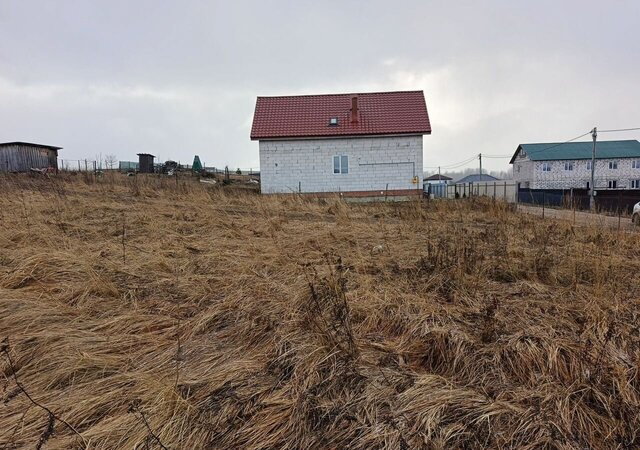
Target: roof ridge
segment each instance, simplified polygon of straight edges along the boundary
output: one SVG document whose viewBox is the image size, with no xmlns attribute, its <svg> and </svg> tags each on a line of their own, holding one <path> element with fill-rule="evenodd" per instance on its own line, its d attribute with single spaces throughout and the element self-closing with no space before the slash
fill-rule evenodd
<svg viewBox="0 0 640 450">
<path fill-rule="evenodd" d="M 361 95 L 378 95 L 389 94 L 412 93 L 424 93 L 424 90 L 399 90 L 397 91 L 387 91 L 365 92 L 353 92 L 335 93 L 313 94 L 307 94 L 285 95 L 263 96 L 257 96 L 257 98 L 280 98 L 303 97 L 319 97 L 338 96 Z"/>
<path fill-rule="evenodd" d="M 519 146 L 526 145 L 561 145 L 584 144 L 590 144 L 594 141 L 590 140 L 588 141 L 583 141 L 561 142 L 549 142 L 529 143 L 525 143 L 519 144 Z M 640 142 L 636 139 L 625 139 L 623 140 L 597 140 L 597 144 L 607 143 L 622 142 Z"/>
</svg>

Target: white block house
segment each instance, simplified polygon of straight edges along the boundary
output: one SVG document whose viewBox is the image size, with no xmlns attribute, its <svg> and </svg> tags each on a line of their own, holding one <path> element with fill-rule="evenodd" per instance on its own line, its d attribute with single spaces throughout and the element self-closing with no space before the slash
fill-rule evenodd
<svg viewBox="0 0 640 450">
<path fill-rule="evenodd" d="M 519 145 L 510 162 L 513 166 L 513 177 L 520 188 L 553 190 L 562 189 L 590 189 L 591 177 L 592 142 L 572 142 L 568 143 L 544 143 Z M 623 141 L 605 141 L 597 142 L 596 149 L 595 176 L 595 188 L 599 190 L 614 189 L 640 189 L 640 143 L 636 140 L 625 140 Z"/>
<path fill-rule="evenodd" d="M 411 196 L 422 194 L 423 135 L 432 133 L 422 90 L 406 92 L 316 95 L 279 97 L 258 97 L 250 139 L 259 140 L 261 189 L 264 194 L 283 193 L 301 193 L 320 196 L 336 193 L 349 197 Z"/>
</svg>

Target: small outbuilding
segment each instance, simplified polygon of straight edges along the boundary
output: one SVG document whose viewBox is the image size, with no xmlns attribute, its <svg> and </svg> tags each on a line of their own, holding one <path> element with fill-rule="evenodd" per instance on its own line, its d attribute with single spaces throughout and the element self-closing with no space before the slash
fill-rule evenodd
<svg viewBox="0 0 640 450">
<path fill-rule="evenodd" d="M 63 148 L 54 146 L 22 142 L 8 142 L 6 143 L 0 143 L 0 172 L 27 172 L 33 169 L 45 169 L 58 170 L 57 160 L 58 150 Z"/>
<path fill-rule="evenodd" d="M 138 165 L 140 173 L 154 173 L 154 160 L 155 156 L 147 153 L 140 153 L 136 155 L 138 155 L 139 159 L 139 163 Z"/>
</svg>

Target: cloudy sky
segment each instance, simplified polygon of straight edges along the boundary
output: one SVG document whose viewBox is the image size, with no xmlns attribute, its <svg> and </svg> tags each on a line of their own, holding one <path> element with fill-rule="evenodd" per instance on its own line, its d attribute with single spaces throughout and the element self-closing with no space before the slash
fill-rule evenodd
<svg viewBox="0 0 640 450">
<path fill-rule="evenodd" d="M 562 142 L 592 129 L 640 127 L 640 1 L 462 1 L 452 2 L 404 1 L 266 1 L 0 0 L 0 142 L 20 140 L 63 146 L 60 156 L 69 159 L 93 158 L 100 154 L 115 154 L 120 160 L 135 160 L 138 151 L 191 163 L 195 153 L 208 165 L 249 168 L 258 166 L 258 145 L 248 138 L 257 95 L 275 95 L 424 89 L 434 133 L 424 139 L 424 167 L 453 165 L 478 153 L 500 155 L 512 153 L 519 142 Z M 601 134 L 601 139 L 639 139 L 640 132 Z M 485 159 L 485 168 L 506 169 L 507 159 Z"/>
</svg>

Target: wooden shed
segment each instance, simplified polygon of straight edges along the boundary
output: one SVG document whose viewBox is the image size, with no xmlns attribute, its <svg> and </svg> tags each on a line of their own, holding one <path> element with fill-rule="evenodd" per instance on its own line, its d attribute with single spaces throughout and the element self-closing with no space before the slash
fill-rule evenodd
<svg viewBox="0 0 640 450">
<path fill-rule="evenodd" d="M 51 168 L 57 170 L 57 161 L 58 151 L 62 147 L 22 142 L 10 142 L 6 143 L 0 143 L 0 172 L 27 172 L 31 169 L 44 169 Z"/>
<path fill-rule="evenodd" d="M 138 153 L 139 159 L 139 164 L 138 168 L 140 173 L 154 173 L 154 160 L 155 156 L 147 153 Z"/>
</svg>

